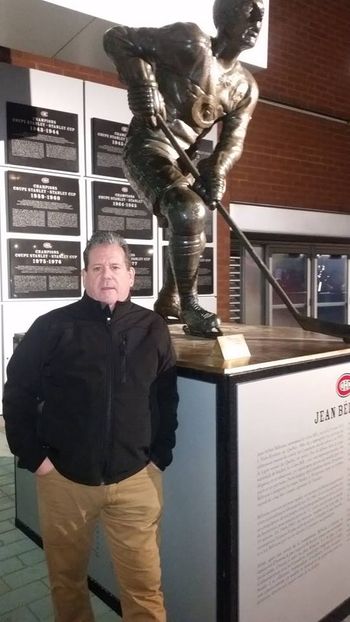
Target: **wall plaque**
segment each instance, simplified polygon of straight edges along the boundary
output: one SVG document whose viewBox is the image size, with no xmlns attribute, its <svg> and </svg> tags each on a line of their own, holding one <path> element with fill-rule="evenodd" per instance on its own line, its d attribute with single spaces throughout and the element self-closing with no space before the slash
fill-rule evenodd
<svg viewBox="0 0 350 622">
<path fill-rule="evenodd" d="M 138 197 L 130 186 L 122 183 L 111 183 L 96 181 L 93 184 L 93 210 L 94 230 L 109 230 L 118 232 L 126 238 L 131 239 L 153 239 L 152 218 L 152 213 Z"/>
<path fill-rule="evenodd" d="M 46 241 L 35 239 L 8 239 L 9 249 L 9 286 L 10 298 L 45 298 L 68 297 L 79 297 L 81 293 L 80 262 L 80 243 L 56 240 Z"/>
<path fill-rule="evenodd" d="M 7 116 L 7 163 L 31 167 L 36 167 L 74 172 L 79 171 L 78 152 L 78 115 L 71 113 L 44 108 L 40 108 L 20 103 L 7 102 L 6 106 Z"/>
<path fill-rule="evenodd" d="M 132 264 L 135 269 L 136 273 L 135 283 L 132 290 L 132 296 L 153 296 L 153 246 L 149 245 L 142 245 L 130 244 L 129 246 L 132 258 Z"/>
<path fill-rule="evenodd" d="M 92 134 L 92 170 L 93 174 L 125 179 L 125 175 L 123 171 L 121 154 L 124 146 L 126 136 L 128 129 L 128 125 L 103 119 L 91 118 Z"/>
<path fill-rule="evenodd" d="M 72 178 L 44 175 L 26 172 L 8 171 L 6 175 L 7 187 L 7 218 L 9 231 L 31 233 L 44 233 L 66 235 L 79 235 L 80 231 L 79 196 L 79 183 L 77 179 Z"/>
</svg>

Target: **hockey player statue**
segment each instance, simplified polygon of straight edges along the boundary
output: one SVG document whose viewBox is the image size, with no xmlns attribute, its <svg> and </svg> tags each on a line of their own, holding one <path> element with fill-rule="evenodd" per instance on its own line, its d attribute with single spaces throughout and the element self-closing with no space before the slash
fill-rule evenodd
<svg viewBox="0 0 350 622">
<path fill-rule="evenodd" d="M 160 226 L 167 226 L 169 231 L 168 263 L 165 272 L 164 283 L 154 307 L 166 319 L 177 318 L 184 323 L 189 334 L 212 337 L 220 333 L 220 321 L 216 314 L 203 309 L 199 304 L 197 287 L 200 256 L 205 246 L 205 204 L 213 210 L 224 194 L 226 175 L 241 156 L 247 128 L 258 98 L 258 90 L 255 79 L 237 59 L 242 51 L 254 46 L 261 28 L 264 10 L 263 0 L 215 0 L 213 8 L 214 23 L 217 31 L 214 37 L 205 34 L 196 24 L 179 22 L 159 28 L 147 27 L 133 28 L 117 24 L 104 34 L 104 49 L 115 65 L 121 80 L 127 88 L 129 106 L 133 115 L 123 153 L 123 164 L 126 176 L 139 197 L 152 208 Z M 179 159 L 178 154 L 166 137 L 158 122 L 159 117 L 163 118 L 180 145 L 190 156 L 194 157 L 198 143 L 216 123 L 220 124 L 218 141 L 212 154 L 198 163 L 200 177 L 195 182 Z"/>
</svg>

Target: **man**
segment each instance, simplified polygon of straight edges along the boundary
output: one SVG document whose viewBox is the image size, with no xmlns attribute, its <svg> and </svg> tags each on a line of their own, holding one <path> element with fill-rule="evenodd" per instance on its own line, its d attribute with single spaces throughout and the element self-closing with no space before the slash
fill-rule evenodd
<svg viewBox="0 0 350 622">
<path fill-rule="evenodd" d="M 91 236 L 84 253 L 85 268 L 83 272 L 85 292 L 81 300 L 43 315 L 36 320 L 16 349 L 9 363 L 4 394 L 4 417 L 10 450 L 19 458 L 19 466 L 36 473 L 41 530 L 48 565 L 56 622 L 93 622 L 93 617 L 87 585 L 87 566 L 96 523 L 99 517 L 104 525 L 120 587 L 124 622 L 165 622 L 166 618 L 160 582 L 160 566 L 157 540 L 162 501 L 162 471 L 171 461 L 175 440 L 177 397 L 174 355 L 167 326 L 160 316 L 131 302 L 129 296 L 134 280 L 134 273 L 127 244 L 118 234 L 99 232 Z"/>
<path fill-rule="evenodd" d="M 198 303 L 197 286 L 199 260 L 205 245 L 205 204 L 214 209 L 225 190 L 225 179 L 228 172 L 241 156 L 246 130 L 258 97 L 257 85 L 250 73 L 238 62 L 237 57 L 243 50 L 254 46 L 261 27 L 264 9 L 262 0 L 215 0 L 213 13 L 217 34 L 213 39 L 202 32 L 197 25 L 190 23 L 178 23 L 160 28 L 131 28 L 121 25 L 113 26 L 104 36 L 104 50 L 114 62 L 121 79 L 127 85 L 129 106 L 134 116 L 130 126 L 123 155 L 125 172 L 135 190 L 154 210 L 161 225 L 169 227 L 169 265 L 166 272 L 164 285 L 155 304 L 155 310 L 166 318 L 173 316 L 184 322 L 191 333 L 207 336 L 219 332 L 219 320 L 215 314 L 204 310 Z M 218 121 L 222 124 L 220 136 L 213 153 L 199 163 L 201 178 L 192 186 L 193 180 L 178 159 L 178 155 L 157 125 L 157 114 L 163 117 L 182 148 L 193 157 L 199 141 Z"/>
</svg>

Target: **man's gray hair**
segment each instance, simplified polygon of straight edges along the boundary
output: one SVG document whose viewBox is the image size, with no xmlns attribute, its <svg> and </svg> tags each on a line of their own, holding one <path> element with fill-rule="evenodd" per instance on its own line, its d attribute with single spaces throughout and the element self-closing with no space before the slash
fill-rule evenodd
<svg viewBox="0 0 350 622">
<path fill-rule="evenodd" d="M 125 257 L 125 263 L 128 270 L 132 267 L 132 262 L 131 253 L 127 243 L 125 239 L 119 234 L 115 232 L 111 231 L 98 231 L 93 233 L 91 237 L 88 241 L 85 249 L 83 253 L 84 266 L 85 270 L 87 269 L 89 260 L 89 253 L 91 249 L 97 246 L 112 244 L 115 244 L 119 246 L 123 249 Z"/>
</svg>

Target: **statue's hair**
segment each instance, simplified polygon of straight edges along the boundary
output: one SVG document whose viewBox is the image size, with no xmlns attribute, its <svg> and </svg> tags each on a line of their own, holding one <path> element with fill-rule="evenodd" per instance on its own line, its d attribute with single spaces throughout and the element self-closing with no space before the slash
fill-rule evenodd
<svg viewBox="0 0 350 622">
<path fill-rule="evenodd" d="M 242 4 L 242 0 L 215 0 L 213 7 L 213 17 L 215 26 L 217 27 L 222 24 L 231 21 L 234 15 L 235 11 L 240 4 Z"/>
<path fill-rule="evenodd" d="M 229 23 L 230 24 L 235 17 L 236 11 L 240 9 L 248 0 L 215 0 L 213 7 L 213 17 L 214 23 L 217 28 L 221 25 Z"/>
<path fill-rule="evenodd" d="M 83 253 L 84 267 L 86 271 L 89 261 L 89 253 L 91 249 L 97 246 L 112 244 L 115 244 L 119 246 L 123 249 L 125 257 L 125 262 L 127 269 L 130 269 L 132 265 L 131 255 L 130 250 L 126 241 L 121 235 L 115 232 L 111 231 L 98 231 L 93 233 L 91 237 L 88 241 L 85 249 Z"/>
</svg>

